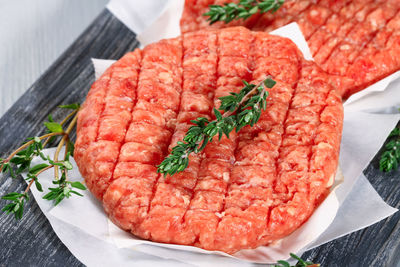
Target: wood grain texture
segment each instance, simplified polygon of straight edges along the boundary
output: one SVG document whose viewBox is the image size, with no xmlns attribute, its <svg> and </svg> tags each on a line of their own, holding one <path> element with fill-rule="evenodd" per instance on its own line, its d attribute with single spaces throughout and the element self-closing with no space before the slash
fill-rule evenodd
<svg viewBox="0 0 400 267">
<path fill-rule="evenodd" d="M 105 9 L 95 21 L 49 69 L 6 113 L 0 120 L 0 149 L 2 158 L 17 147 L 26 137 L 40 134 L 43 130 L 42 124 L 48 114 L 53 114 L 55 119 L 59 119 L 66 115 L 65 111 L 55 108 L 59 105 L 64 103 L 83 102 L 90 86 L 94 79 L 94 71 L 89 58 L 118 59 L 124 54 L 138 46 L 135 35 Z M 81 266 L 80 262 L 72 255 L 56 236 L 46 218 L 42 213 L 35 201 L 30 201 L 24 217 L 20 222 L 16 222 L 13 217 L 4 214 L 0 214 L 0 266 Z M 25 185 L 21 178 L 13 180 L 3 176 L 0 180 L 0 195 L 13 191 L 24 191 Z M 5 200 L 0 200 L 0 207 L 4 206 Z"/>
<path fill-rule="evenodd" d="M 322 266 L 335 266 L 339 267 L 346 266 L 386 266 L 391 267 L 400 266 L 400 211 L 393 215 L 371 226 L 330 242 L 305 253 L 303 257 L 314 262 L 321 263 Z M 379 160 L 382 148 L 364 171 L 365 175 L 375 189 L 380 195 L 386 203 L 398 209 L 400 208 L 400 169 L 387 173 L 379 172 Z"/>
<path fill-rule="evenodd" d="M 33 1 L 29 0 L 0 0 L 0 98 L 0 117 L 4 114 L 21 95 L 27 90 L 66 49 L 96 17 L 104 8 L 108 0 L 37 0 Z"/>
<path fill-rule="evenodd" d="M 43 130 L 42 123 L 50 113 L 54 114 L 55 119 L 60 118 L 64 115 L 56 106 L 63 103 L 82 102 L 94 78 L 93 71 L 90 61 L 90 57 L 116 59 L 122 56 L 125 52 L 130 51 L 138 45 L 134 34 L 109 13 L 106 9 L 81 36 L 74 43 L 0 120 L 0 146 L 1 156 L 6 155 L 27 137 L 39 134 Z M 58 239 L 47 220 L 35 202 L 31 201 L 22 220 L 18 223 L 10 216 L 0 215 L 0 266 L 83 266 Z M 400 260 L 400 212 L 387 219 L 367 228 L 328 243 L 305 253 L 303 257 L 326 266 L 396 266 Z M 377 159 L 376 157 L 364 172 L 376 189 L 387 203 L 395 207 L 400 208 L 400 171 L 384 174 L 376 169 Z M 0 196 L 6 192 L 23 190 L 25 183 L 20 179 L 13 180 L 6 177 L 0 177 Z M 0 206 L 4 205 L 6 201 L 0 201 Z"/>
</svg>

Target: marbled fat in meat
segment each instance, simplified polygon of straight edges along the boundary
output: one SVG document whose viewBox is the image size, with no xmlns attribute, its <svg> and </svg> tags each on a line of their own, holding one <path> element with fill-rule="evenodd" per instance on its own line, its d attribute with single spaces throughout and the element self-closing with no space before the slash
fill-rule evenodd
<svg viewBox="0 0 400 267">
<path fill-rule="evenodd" d="M 210 28 L 222 28 L 240 25 L 252 30 L 268 32 L 292 22 L 298 23 L 308 43 L 315 61 L 320 67 L 331 75 L 329 80 L 344 98 L 348 97 L 400 69 L 399 53 L 400 49 L 400 1 L 394 0 L 287 0 L 279 10 L 273 14 L 269 13 L 256 14 L 246 20 L 236 20 L 226 24 L 220 21 L 210 26 L 207 17 L 202 15 L 209 10 L 209 5 L 215 4 L 219 5 L 229 2 L 239 2 L 239 0 L 186 0 L 183 15 L 181 21 L 181 33 Z"/>
<path fill-rule="evenodd" d="M 159 242 L 198 246 L 205 249 L 233 253 L 239 250 L 265 245 L 288 235 L 305 222 L 328 192 L 337 168 L 343 118 L 341 98 L 330 84 L 328 75 L 314 63 L 305 60 L 291 40 L 261 32 L 252 32 L 242 27 L 217 30 L 205 30 L 187 33 L 178 38 L 161 41 L 127 54 L 109 68 L 93 85 L 79 114 L 75 159 L 90 191 L 101 201 L 110 218 L 123 229 L 143 238 Z M 278 82 L 269 92 L 267 108 L 256 125 L 244 127 L 241 131 L 231 133 L 229 138 L 214 139 L 202 153 L 190 155 L 189 168 L 171 177 L 158 174 L 156 167 L 192 125 L 190 121 L 199 117 L 215 118 L 212 110 L 220 104 L 218 97 L 242 90 L 242 79 L 255 84 L 265 79 L 268 74 Z"/>
</svg>

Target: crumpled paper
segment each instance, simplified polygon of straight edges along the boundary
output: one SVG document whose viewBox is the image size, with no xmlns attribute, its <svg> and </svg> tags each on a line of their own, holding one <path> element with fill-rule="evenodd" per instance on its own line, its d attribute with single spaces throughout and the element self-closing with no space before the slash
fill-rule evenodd
<svg viewBox="0 0 400 267">
<path fill-rule="evenodd" d="M 303 226 L 277 245 L 251 250 L 244 250 L 232 256 L 219 252 L 215 253 L 192 247 L 157 243 L 138 239 L 114 226 L 107 218 L 98 201 L 93 198 L 89 192 L 85 192 L 85 198 L 73 198 L 53 208 L 40 197 L 42 193 L 33 190 L 33 194 L 59 237 L 75 256 L 85 264 L 91 266 L 109 266 L 117 264 L 123 266 L 159 264 L 176 266 L 182 263 L 197 266 L 216 266 L 221 264 L 238 265 L 248 265 L 243 260 L 251 262 L 271 262 L 286 258 L 289 252 L 301 252 L 370 225 L 391 215 L 397 210 L 385 204 L 364 176 L 362 172 L 400 118 L 398 114 L 380 114 L 396 110 L 375 98 L 378 93 L 380 99 L 391 99 L 390 105 L 400 104 L 392 99 L 400 99 L 393 96 L 400 91 L 398 81 L 391 83 L 396 78 L 396 74 L 382 82 L 378 83 L 350 98 L 345 104 L 345 113 L 344 128 L 339 162 L 345 178 L 343 183 L 334 190 Z M 136 33 L 143 45 L 163 38 L 174 37 L 179 34 L 179 20 L 184 0 L 161 1 L 113 0 L 107 5 L 111 12 Z M 283 29 L 280 34 L 291 37 L 301 49 L 307 59 L 312 59 L 308 47 L 295 23 Z M 113 61 L 104 60 L 93 60 L 97 76 L 101 74 Z M 41 177 L 42 181 L 52 180 L 52 172 L 44 172 Z M 74 177 L 82 181 L 80 174 L 75 173 Z M 52 150 L 46 152 L 52 154 Z M 75 172 L 77 168 L 74 162 Z"/>
<path fill-rule="evenodd" d="M 49 220 L 56 233 L 62 241 L 78 259 L 88 266 L 111 266 L 117 264 L 121 266 L 141 266 L 145 264 L 162 264 L 166 266 L 175 266 L 179 263 L 184 263 L 195 266 L 217 266 L 222 264 L 247 266 L 245 262 L 236 259 L 218 255 L 213 255 L 206 251 L 196 248 L 174 245 L 162 245 L 148 241 L 137 240 L 134 236 L 116 227 L 109 221 L 100 204 L 88 191 L 84 191 L 84 198 L 74 196 L 54 207 L 47 201 L 42 199 L 43 193 L 33 189 L 33 194 L 43 212 Z M 397 211 L 389 206 L 383 201 L 363 175 L 358 178 L 354 177 L 348 177 L 355 183 L 347 196 L 340 205 L 340 198 L 327 198 L 305 225 L 288 237 L 290 247 L 283 247 L 285 243 L 275 247 L 264 247 L 286 259 L 286 249 L 299 254 L 304 251 L 344 235 L 363 228 L 383 219 Z M 354 128 L 369 131 L 368 123 L 374 124 L 377 129 L 390 129 L 400 117 L 391 115 L 371 114 L 360 112 L 354 112 L 344 120 L 344 138 L 342 142 L 342 148 L 346 146 L 348 142 L 356 142 L 361 138 L 352 135 L 345 138 L 347 132 Z M 309 244 L 305 247 L 299 250 L 293 240 L 303 240 L 309 237 L 302 228 L 317 225 L 321 234 L 315 241 L 307 240 Z M 371 157 L 375 154 L 376 144 L 382 144 L 390 130 L 385 131 L 377 131 L 373 139 L 369 140 L 369 144 L 362 144 Z M 244 251 L 242 256 L 253 262 L 263 262 L 264 255 L 258 255 L 255 250 Z M 53 174 L 51 169 L 40 176 L 44 189 L 50 186 Z M 70 176 L 74 180 L 83 180 L 78 171 L 75 162 L 72 162 L 74 167 Z M 368 164 L 369 159 L 364 157 L 356 159 L 353 163 L 361 166 Z M 352 156 L 351 150 L 341 152 L 341 165 L 344 159 Z M 330 208 L 339 207 L 337 214 L 325 209 L 326 205 Z M 55 149 L 47 149 L 45 154 L 52 155 Z M 34 163 L 39 163 L 41 159 L 35 159 Z M 332 217 L 325 217 L 325 212 Z M 345 186 L 342 184 L 336 191 Z M 343 166 L 343 173 L 347 172 Z M 191 252 L 186 249 L 192 250 L 198 252 Z M 314 217 L 317 222 L 312 222 Z"/>
<path fill-rule="evenodd" d="M 108 3 L 107 7 L 111 13 L 115 16 L 131 30 L 137 35 L 137 39 L 142 46 L 152 43 L 164 38 L 172 38 L 180 35 L 179 21 L 183 10 L 184 0 L 150 0 L 146 1 L 140 0 L 112 0 Z"/>
<path fill-rule="evenodd" d="M 340 201 L 337 196 L 336 192 L 340 186 L 337 186 L 325 200 L 323 204 L 317 209 L 307 223 L 289 237 L 285 238 L 276 245 L 265 246 L 250 250 L 243 250 L 235 254 L 234 257 L 240 259 L 249 261 L 262 263 L 271 262 L 275 262 L 280 259 L 286 258 L 290 252 L 297 252 L 313 241 L 326 230 L 333 220 L 339 208 Z M 122 231 L 112 223 L 110 221 L 109 226 L 110 234 L 115 244 L 120 248 L 135 247 L 139 245 L 152 245 L 151 251 L 156 255 L 174 255 L 174 258 L 179 258 L 183 255 L 181 251 L 195 252 L 205 254 L 224 255 L 222 256 L 232 257 L 231 255 L 220 252 L 212 252 L 190 246 L 182 246 L 167 244 L 157 243 L 137 238 L 128 233 Z M 295 23 L 291 23 L 272 32 L 273 34 L 289 38 L 297 45 L 307 59 L 312 59 L 311 53 L 305 39 L 300 30 L 299 26 Z M 96 78 L 104 72 L 114 61 L 108 60 L 102 60 L 94 59 L 93 61 L 95 68 Z M 180 250 L 172 252 L 164 249 L 173 248 Z M 343 180 L 340 176 L 342 172 L 338 172 L 338 176 L 336 180 Z M 155 253 L 156 248 L 153 247 L 157 245 L 157 253 Z"/>
</svg>

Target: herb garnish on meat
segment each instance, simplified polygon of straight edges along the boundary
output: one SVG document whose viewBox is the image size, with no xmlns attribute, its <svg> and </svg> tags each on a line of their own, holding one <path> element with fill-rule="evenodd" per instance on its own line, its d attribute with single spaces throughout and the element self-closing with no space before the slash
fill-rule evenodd
<svg viewBox="0 0 400 267">
<path fill-rule="evenodd" d="M 234 3 L 227 3 L 222 6 L 220 5 L 210 5 L 210 10 L 202 15 L 210 17 L 207 20 L 212 24 L 218 21 L 224 21 L 226 24 L 234 20 L 242 19 L 246 19 L 257 13 L 261 13 L 274 12 L 278 10 L 283 4 L 285 0 L 262 0 L 264 1 L 256 0 L 241 0 L 238 4 Z"/>
<path fill-rule="evenodd" d="M 200 153 L 212 139 L 218 134 L 220 140 L 224 134 L 229 138 L 229 135 L 235 128 L 237 133 L 243 127 L 248 125 L 252 126 L 259 121 L 262 111 L 266 109 L 266 101 L 268 94 L 264 87 L 271 88 L 277 83 L 268 77 L 257 85 L 251 84 L 243 81 L 245 87 L 238 93 L 231 93 L 228 96 L 220 97 L 221 105 L 218 110 L 214 108 L 216 119 L 210 122 L 207 118 L 201 117 L 191 121 L 195 125 L 190 127 L 182 141 L 178 142 L 176 146 L 172 149 L 171 153 L 158 167 L 157 171 L 166 175 L 173 175 L 186 169 L 189 163 L 189 153 Z M 226 112 L 222 115 L 220 111 Z"/>
</svg>

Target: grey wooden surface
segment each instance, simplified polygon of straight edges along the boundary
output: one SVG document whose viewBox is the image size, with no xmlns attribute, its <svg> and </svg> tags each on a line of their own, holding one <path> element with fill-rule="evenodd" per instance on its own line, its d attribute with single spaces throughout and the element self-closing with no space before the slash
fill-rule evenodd
<svg viewBox="0 0 400 267">
<path fill-rule="evenodd" d="M 59 104 L 79 102 L 83 101 L 91 84 L 94 80 L 94 71 L 90 61 L 91 57 L 117 59 L 127 52 L 132 50 L 139 45 L 134 34 L 108 12 L 104 10 L 95 21 L 54 63 L 24 94 L 5 114 L 0 120 L 0 157 L 7 155 L 29 136 L 34 136 L 43 132 L 42 124 L 48 114 L 53 114 L 55 120 L 59 120 L 66 115 L 64 111 L 56 108 Z M 78 266 L 82 265 L 68 250 L 57 237 L 46 218 L 33 199 L 27 206 L 24 217 L 21 221 L 16 221 L 13 217 L 0 213 L 0 266 Z M 22 192 L 26 185 L 21 177 L 14 180 L 0 174 L 0 195 L 13 191 Z M 6 201 L 0 199 L 0 208 L 5 205 Z"/>
<path fill-rule="evenodd" d="M 322 266 L 346 266 L 365 267 L 369 266 L 378 267 L 400 267 L 400 211 L 393 215 L 371 226 L 340 238 L 323 245 L 305 253 L 303 257 L 314 260 L 322 264 Z M 378 170 L 379 166 L 379 156 L 382 151 L 378 151 L 376 156 L 364 171 L 365 175 L 375 189 L 386 202 L 393 207 L 400 209 L 400 169 L 387 173 L 383 173 Z M 397 126 L 400 127 L 400 122 Z"/>
<path fill-rule="evenodd" d="M 103 9 L 108 0 L 0 0 L 0 116 L 25 92 L 27 88 L 35 82 L 39 77 L 83 31 Z"/>
<path fill-rule="evenodd" d="M 29 90 L 24 94 L 0 120 L 0 157 L 6 155 L 28 136 L 38 135 L 43 129 L 41 125 L 46 118 L 47 114 L 52 113 L 56 119 L 64 115 L 55 107 L 62 103 L 82 102 L 94 78 L 90 57 L 117 59 L 126 52 L 131 50 L 138 45 L 134 34 L 109 13 L 106 9 L 93 23 Z M 34 201 L 30 201 L 22 221 L 17 222 L 10 216 L 0 214 L 0 266 L 78 266 L 82 265 L 67 249 L 58 239 L 47 220 Z M 305 253 L 303 257 L 326 266 L 342 267 L 349 266 L 397 266 L 400 259 L 400 212 L 388 218 L 367 228 L 328 243 Z M 400 208 L 400 171 L 384 174 L 377 170 L 377 157 L 364 172 L 380 195 L 391 205 Z M 23 190 L 25 183 L 20 179 L 13 180 L 6 177 L 0 177 L 0 196 L 6 192 Z M 5 201 L 0 200 L 0 206 L 4 205 Z"/>
</svg>

